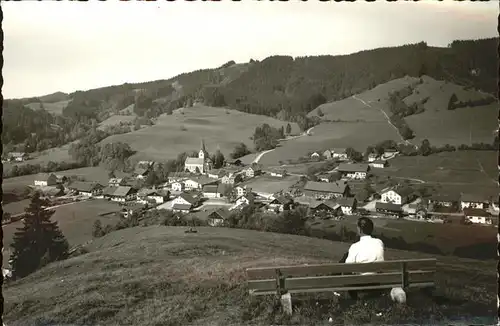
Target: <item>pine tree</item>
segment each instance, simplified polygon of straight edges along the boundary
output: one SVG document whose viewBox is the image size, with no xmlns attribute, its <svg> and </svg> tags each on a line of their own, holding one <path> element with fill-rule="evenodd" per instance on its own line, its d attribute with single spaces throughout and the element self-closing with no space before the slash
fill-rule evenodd
<svg viewBox="0 0 500 326">
<path fill-rule="evenodd" d="M 11 246 L 13 249 L 11 256 L 13 273 L 14 277 L 23 277 L 33 272 L 37 269 L 51 262 L 64 259 L 68 257 L 69 244 L 57 225 L 57 223 L 50 220 L 55 211 L 44 209 L 49 205 L 48 201 L 40 198 L 40 194 L 37 191 L 33 196 L 29 207 L 25 209 L 26 214 L 23 223 L 23 227 L 17 229 L 14 235 L 13 243 Z"/>
</svg>

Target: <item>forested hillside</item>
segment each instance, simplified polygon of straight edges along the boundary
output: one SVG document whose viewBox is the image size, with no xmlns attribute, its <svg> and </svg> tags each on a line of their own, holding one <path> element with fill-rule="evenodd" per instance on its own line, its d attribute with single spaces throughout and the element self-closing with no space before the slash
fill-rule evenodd
<svg viewBox="0 0 500 326">
<path fill-rule="evenodd" d="M 56 93 L 44 97 L 18 100 L 6 100 L 3 104 L 4 115 L 2 136 L 3 144 L 12 147 L 16 144 L 18 150 L 30 151 L 59 145 L 75 139 L 92 126 L 132 105 L 136 116 L 152 119 L 164 113 L 170 114 L 177 108 L 201 102 L 209 106 L 226 106 L 244 112 L 267 115 L 298 123 L 303 130 L 316 123 L 305 115 L 325 102 L 335 101 L 372 88 L 379 84 L 407 75 L 417 77 L 424 75 L 466 86 L 473 87 L 492 94 L 496 92 L 497 67 L 496 58 L 498 38 L 471 41 L 455 41 L 445 48 L 429 47 L 424 43 L 371 50 L 343 56 L 319 56 L 294 58 L 287 56 L 271 56 L 259 62 L 252 60 L 245 64 L 237 64 L 231 61 L 215 69 L 205 69 L 182 74 L 170 79 L 134 84 L 124 84 L 68 94 Z M 22 106 L 35 102 L 61 101 L 65 99 L 72 99 L 62 111 L 62 116 L 54 117 L 41 110 L 32 110 Z M 63 127 L 63 132 L 55 132 L 49 127 L 50 123 Z"/>
</svg>

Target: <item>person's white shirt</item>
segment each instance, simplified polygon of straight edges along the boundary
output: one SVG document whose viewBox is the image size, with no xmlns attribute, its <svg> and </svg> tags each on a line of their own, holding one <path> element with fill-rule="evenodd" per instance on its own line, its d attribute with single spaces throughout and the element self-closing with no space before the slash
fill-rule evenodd
<svg viewBox="0 0 500 326">
<path fill-rule="evenodd" d="M 361 236 L 359 241 L 351 245 L 345 263 L 369 263 L 373 262 L 384 261 L 384 244 L 380 239 L 374 238 L 368 235 L 363 235 L 365 236 Z"/>
</svg>

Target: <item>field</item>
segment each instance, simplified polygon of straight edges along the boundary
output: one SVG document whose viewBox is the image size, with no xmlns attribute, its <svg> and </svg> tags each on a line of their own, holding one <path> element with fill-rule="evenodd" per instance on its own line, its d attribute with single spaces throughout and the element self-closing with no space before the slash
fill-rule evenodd
<svg viewBox="0 0 500 326">
<path fill-rule="evenodd" d="M 259 163 L 269 166 L 276 165 L 280 165 L 279 161 L 285 162 L 290 159 L 294 160 L 306 155 L 310 152 L 317 151 L 323 151 L 329 148 L 343 148 L 352 147 L 359 151 L 364 152 L 368 146 L 373 145 L 378 142 L 389 139 L 399 141 L 400 139 L 395 129 L 386 122 L 382 121 L 372 121 L 370 122 L 339 122 L 323 123 L 315 127 L 311 130 L 312 135 L 298 138 L 282 142 L 280 147 L 277 147 L 274 151 L 267 153 L 260 159 Z"/>
<path fill-rule="evenodd" d="M 108 171 L 102 167 L 86 167 L 82 168 L 74 169 L 62 171 L 55 172 L 59 175 L 70 176 L 80 176 L 85 178 L 86 180 L 98 182 L 104 185 L 108 184 Z M 2 187 L 3 192 L 9 192 L 18 191 L 23 189 L 29 185 L 34 185 L 34 181 L 36 174 L 28 175 L 10 178 L 3 180 Z M 118 178 L 124 175 L 124 174 L 118 171 L 115 173 Z"/>
<path fill-rule="evenodd" d="M 118 125 L 121 123 L 128 123 L 132 122 L 136 119 L 136 115 L 112 115 L 107 119 L 103 121 L 99 124 L 99 129 L 103 129 L 110 126 Z"/>
<path fill-rule="evenodd" d="M 186 151 L 199 151 L 201 140 L 204 139 L 207 150 L 212 154 L 218 147 L 227 158 L 236 145 L 243 141 L 249 148 L 253 150 L 253 142 L 250 138 L 253 134 L 256 127 L 266 123 L 275 127 L 286 127 L 287 123 L 272 118 L 219 108 L 200 106 L 195 106 L 175 111 L 173 115 L 163 115 L 158 118 L 157 123 L 153 126 L 125 134 L 109 136 L 102 143 L 107 143 L 121 141 L 129 144 L 133 149 L 138 151 L 135 158 L 163 161 L 174 158 L 180 153 Z M 292 132 L 298 132 L 297 124 L 292 124 Z"/>
<path fill-rule="evenodd" d="M 33 110 L 39 110 L 44 109 L 48 112 L 57 115 L 62 115 L 63 110 L 68 104 L 71 100 L 62 100 L 64 101 L 60 101 L 52 103 L 45 102 L 42 104 L 39 102 L 30 103 L 26 105 L 28 107 Z"/>
<path fill-rule="evenodd" d="M 260 192 L 265 193 L 272 194 L 281 190 L 285 190 L 289 188 L 296 183 L 299 179 L 299 177 L 293 176 L 287 176 L 283 178 L 278 178 L 270 176 L 265 175 L 263 176 L 259 176 L 244 182 L 240 185 L 246 185 L 251 188 L 255 192 Z"/>
<path fill-rule="evenodd" d="M 117 218 L 113 214 L 102 217 L 98 215 L 121 210 L 120 206 L 116 203 L 103 200 L 92 200 L 61 206 L 56 208 L 55 212 L 51 219 L 58 222 L 59 226 L 69 242 L 71 246 L 82 244 L 92 239 L 92 227 L 95 220 L 100 219 L 103 224 L 113 224 L 117 222 Z M 8 252 L 16 229 L 22 226 L 22 221 L 18 221 L 13 223 L 2 226 L 4 235 L 3 242 L 5 249 L 3 260 L 5 265 L 10 257 Z"/>
<path fill-rule="evenodd" d="M 3 290 L 5 301 L 4 320 L 7 325 L 40 324 L 166 325 L 264 325 L 277 324 L 328 325 L 328 318 L 332 316 L 334 325 L 357 324 L 442 324 L 458 322 L 486 324 L 493 324 L 495 313 L 495 261 L 479 261 L 438 256 L 437 297 L 433 300 L 416 292 L 409 292 L 408 306 L 395 306 L 386 298 L 368 300 L 355 303 L 330 295 L 294 295 L 295 312 L 291 320 L 285 318 L 279 310 L 273 307 L 272 298 L 257 298 L 250 300 L 245 284 L 244 268 L 252 267 L 338 261 L 350 244 L 304 237 L 225 228 L 198 228 L 197 234 L 185 234 L 183 227 L 152 227 L 132 228 L 114 232 L 92 242 L 88 247 L 89 253 L 47 266 L 22 280 L 5 285 Z M 428 255 L 386 249 L 386 259 L 406 259 L 431 257 Z"/>
<path fill-rule="evenodd" d="M 497 162 L 497 153 L 494 151 L 457 151 L 453 152 L 444 152 L 424 157 L 422 156 L 399 156 L 390 160 L 390 166 L 386 168 L 373 170 L 375 175 L 382 175 L 396 177 L 404 177 L 415 178 L 430 183 L 442 184 L 471 185 L 496 186 L 498 173 Z"/>
<path fill-rule="evenodd" d="M 401 237 L 407 243 L 413 244 L 420 243 L 436 246 L 443 254 L 452 255 L 457 248 L 478 245 L 485 245 L 491 248 L 494 256 L 497 228 L 492 227 L 477 225 L 468 226 L 456 224 L 426 223 L 416 221 L 385 219 L 378 219 L 373 219 L 375 226 L 374 236 L 382 234 L 385 236 L 395 238 Z M 326 232 L 333 231 L 339 234 L 341 225 L 346 226 L 350 231 L 356 232 L 356 217 L 349 217 L 342 221 L 325 221 L 321 223 L 313 225 L 312 227 Z"/>
<path fill-rule="evenodd" d="M 416 135 L 412 142 L 419 145 L 423 139 L 428 139 L 433 146 L 442 146 L 448 144 L 456 146 L 463 144 L 469 145 L 482 142 L 492 144 L 494 137 L 493 131 L 498 128 L 498 107 L 495 103 L 490 105 L 482 106 L 459 108 L 451 111 L 445 110 L 434 112 L 428 111 L 405 118 L 409 126 Z"/>
</svg>

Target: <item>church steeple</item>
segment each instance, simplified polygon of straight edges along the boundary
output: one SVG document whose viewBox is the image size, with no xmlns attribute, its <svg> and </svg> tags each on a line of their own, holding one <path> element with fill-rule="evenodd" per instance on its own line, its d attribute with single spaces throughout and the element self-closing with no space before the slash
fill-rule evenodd
<svg viewBox="0 0 500 326">
<path fill-rule="evenodd" d="M 201 143 L 201 144 L 198 157 L 204 159 L 208 157 L 208 154 L 206 150 L 204 141 L 202 138 Z"/>
</svg>

